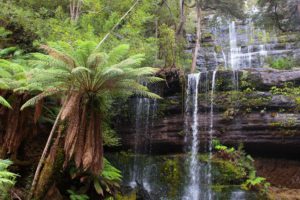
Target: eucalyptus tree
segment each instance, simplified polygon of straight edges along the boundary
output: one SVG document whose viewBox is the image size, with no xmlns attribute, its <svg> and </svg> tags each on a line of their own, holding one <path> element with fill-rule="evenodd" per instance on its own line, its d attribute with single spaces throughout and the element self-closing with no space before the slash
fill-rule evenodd
<svg viewBox="0 0 300 200">
<path fill-rule="evenodd" d="M 33 54 L 34 58 L 32 64 L 35 69 L 28 87 L 40 88 L 41 93 L 26 102 L 22 107 L 22 109 L 37 103 L 46 97 L 54 95 L 64 97 L 64 102 L 60 111 L 54 124 L 41 159 L 36 172 L 32 188 L 33 193 L 44 160 L 53 135 L 60 120 L 66 120 L 68 125 L 66 131 L 64 146 L 66 161 L 74 160 L 76 167 L 94 174 L 100 174 L 103 168 L 103 139 L 102 135 L 103 131 L 102 122 L 105 117 L 104 113 L 107 108 L 107 100 L 116 97 L 128 97 L 132 95 L 137 95 L 150 98 L 160 98 L 159 96 L 149 91 L 147 87 L 143 86 L 139 81 L 150 82 L 160 81 L 161 79 L 153 76 L 158 69 L 150 67 L 140 67 L 144 58 L 144 54 L 129 55 L 129 46 L 124 44 L 116 47 L 108 53 L 102 52 L 96 48 L 97 44 L 90 41 L 79 41 L 73 45 L 63 42 L 51 43 L 50 46 L 41 46 L 49 55 L 38 53 Z"/>
</svg>

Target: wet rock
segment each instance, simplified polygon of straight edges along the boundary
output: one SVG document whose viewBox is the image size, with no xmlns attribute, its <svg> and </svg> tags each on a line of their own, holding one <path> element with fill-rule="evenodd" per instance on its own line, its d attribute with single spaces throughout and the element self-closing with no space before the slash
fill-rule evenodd
<svg viewBox="0 0 300 200">
<path fill-rule="evenodd" d="M 269 88 L 273 86 L 282 86 L 284 83 L 289 82 L 293 82 L 299 85 L 300 81 L 300 70 L 279 70 L 260 68 L 262 69 L 259 69 L 251 70 L 248 79 L 251 83 L 253 83 L 258 87 L 256 88 L 264 89 Z"/>
<path fill-rule="evenodd" d="M 276 95 L 272 97 L 270 104 L 270 106 L 275 107 L 281 108 L 285 108 L 289 107 L 291 108 L 296 106 L 295 100 L 289 97 L 282 95 Z"/>
</svg>

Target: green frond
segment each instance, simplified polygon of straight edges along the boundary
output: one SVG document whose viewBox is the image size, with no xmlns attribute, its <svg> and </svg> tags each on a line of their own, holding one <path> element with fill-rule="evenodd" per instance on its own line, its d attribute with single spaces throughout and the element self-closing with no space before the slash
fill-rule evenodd
<svg viewBox="0 0 300 200">
<path fill-rule="evenodd" d="M 1 64 L 0 67 L 0 77 L 5 78 L 11 78 L 12 77 L 11 73 L 10 73 L 4 69 L 2 67 L 1 69 Z"/>
<path fill-rule="evenodd" d="M 132 92 L 138 96 L 139 96 L 152 99 L 162 99 L 160 96 L 154 93 L 148 91 L 138 90 L 133 90 Z"/>
<path fill-rule="evenodd" d="M 30 99 L 22 105 L 21 110 L 23 110 L 27 107 L 35 105 L 35 104 L 44 98 L 48 96 L 50 96 L 58 93 L 60 91 L 58 90 L 53 89 L 51 90 L 45 91 L 41 93 Z"/>
<path fill-rule="evenodd" d="M 4 106 L 8 108 L 12 109 L 11 105 L 9 103 L 6 99 L 1 96 L 0 97 L 0 105 Z"/>
<path fill-rule="evenodd" d="M 5 90 L 9 89 L 9 86 L 6 81 L 0 78 L 0 89 Z"/>
<path fill-rule="evenodd" d="M 109 57 L 108 61 L 110 64 L 114 64 L 119 62 L 128 54 L 129 48 L 130 48 L 128 44 L 122 44 L 114 48 L 109 52 L 108 57 Z"/>
<path fill-rule="evenodd" d="M 145 86 L 133 80 L 123 80 L 125 81 L 121 81 L 119 85 L 116 89 L 120 90 L 124 90 L 124 89 L 129 91 L 134 94 L 138 96 L 154 99 L 160 99 L 162 98 L 158 95 L 149 91 L 149 89 Z"/>
<path fill-rule="evenodd" d="M 113 181 L 121 181 L 122 179 L 121 171 L 116 168 L 112 165 L 111 164 L 105 157 L 104 159 L 104 168 L 102 172 L 101 177 L 103 177 L 105 179 Z"/>
<path fill-rule="evenodd" d="M 105 53 L 102 52 L 98 53 L 92 53 L 89 57 L 87 61 L 87 65 L 94 69 L 95 68 L 98 66 L 103 66 L 107 64 L 108 55 Z"/>
<path fill-rule="evenodd" d="M 71 73 L 74 74 L 85 72 L 91 73 L 91 70 L 85 67 L 77 67 L 73 69 L 72 69 Z"/>
<path fill-rule="evenodd" d="M 13 53 L 14 52 L 19 48 L 16 47 L 10 47 L 6 48 L 5 48 L 1 50 L 0 51 L 0 57 L 3 57 Z"/>
<path fill-rule="evenodd" d="M 159 77 L 153 76 L 147 76 L 149 77 L 144 77 L 144 81 L 148 83 L 153 84 L 159 82 L 165 81 L 165 79 Z"/>
</svg>

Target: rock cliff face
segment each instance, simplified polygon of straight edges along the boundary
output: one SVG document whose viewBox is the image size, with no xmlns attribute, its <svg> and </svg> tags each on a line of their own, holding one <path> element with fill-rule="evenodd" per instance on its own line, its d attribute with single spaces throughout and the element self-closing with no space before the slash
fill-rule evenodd
<svg viewBox="0 0 300 200">
<path fill-rule="evenodd" d="M 268 89 L 273 86 L 279 86 L 290 81 L 297 83 L 299 76 L 299 71 L 285 71 L 281 72 L 270 70 L 254 70 L 250 71 L 239 71 L 240 77 L 247 76 L 248 84 L 254 83 L 259 87 L 264 88 L 264 91 L 250 90 L 231 91 L 230 86 L 233 80 L 227 77 L 233 76 L 231 71 L 218 71 L 216 82 L 221 84 L 216 86 L 215 96 L 214 113 L 213 119 L 214 123 L 213 136 L 224 144 L 237 146 L 242 143 L 249 152 L 273 156 L 288 156 L 295 157 L 299 155 L 300 149 L 300 115 L 298 111 L 299 107 L 297 101 L 292 97 L 280 94 L 272 94 Z M 125 148 L 140 149 L 144 151 L 156 153 L 184 152 L 186 144 L 184 126 L 185 123 L 190 123 L 190 119 L 184 118 L 183 105 L 184 99 L 182 95 L 182 88 L 178 82 L 173 80 L 167 85 L 161 85 L 161 94 L 165 98 L 158 103 L 156 120 L 152 121 L 148 131 L 142 128 L 136 131 L 135 128 L 135 120 L 128 120 L 120 119 L 117 128 L 122 140 L 121 141 Z M 207 150 L 210 121 L 210 93 L 205 89 L 206 85 L 210 85 L 210 73 L 202 77 L 207 77 L 208 83 L 200 83 L 199 106 L 198 118 L 199 120 L 199 126 L 200 150 L 203 151 Z M 271 82 L 269 77 L 273 77 Z"/>
<path fill-rule="evenodd" d="M 267 31 L 254 26 L 251 19 L 233 22 L 229 19 L 215 16 L 213 12 L 204 13 L 202 21 L 202 30 L 201 47 L 198 54 L 197 65 L 198 69 L 201 73 L 199 83 L 198 110 L 200 146 L 201 151 L 207 150 L 207 139 L 209 135 L 210 120 L 212 76 L 213 71 L 217 69 L 214 97 L 213 137 L 225 144 L 236 145 L 243 143 L 246 149 L 252 153 L 269 154 L 273 156 L 296 156 L 300 151 L 300 97 L 300 90 L 298 96 L 293 95 L 288 91 L 280 89 L 273 91 L 274 87 L 284 87 L 288 83 L 296 86 L 300 86 L 300 69 L 295 68 L 300 66 L 300 39 L 298 33 L 280 34 L 274 31 Z M 163 75 L 166 79 L 166 84 L 161 84 L 154 87 L 164 99 L 156 102 L 155 106 L 139 105 L 140 108 L 147 108 L 139 112 L 147 116 L 140 119 L 135 118 L 136 111 L 131 111 L 129 116 L 119 118 L 117 128 L 124 146 L 143 152 L 161 153 L 180 152 L 184 151 L 187 143 L 186 138 L 185 124 L 192 120 L 184 117 L 185 94 L 186 80 L 180 78 L 182 74 L 172 70 L 163 70 Z M 293 70 L 277 70 L 265 67 L 279 59 L 293 60 Z M 187 33 L 187 41 L 188 45 L 186 51 L 192 54 L 195 44 L 195 35 Z M 140 126 L 141 122 L 146 120 L 146 126 Z M 148 112 L 153 106 L 155 112 Z M 150 115 L 156 113 L 154 117 Z"/>
</svg>

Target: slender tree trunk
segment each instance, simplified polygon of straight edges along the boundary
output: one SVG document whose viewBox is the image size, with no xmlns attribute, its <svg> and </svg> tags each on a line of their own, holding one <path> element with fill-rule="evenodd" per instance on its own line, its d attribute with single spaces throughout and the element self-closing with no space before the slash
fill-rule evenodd
<svg viewBox="0 0 300 200">
<path fill-rule="evenodd" d="M 41 170 L 46 158 L 46 156 L 48 152 L 49 148 L 51 144 L 51 141 L 53 137 L 61 116 L 64 106 L 60 109 L 60 110 L 59 114 L 57 116 L 53 126 L 50 133 L 46 144 L 39 162 L 35 173 L 31 188 L 28 196 L 28 200 L 31 200 L 36 187 L 37 182 L 39 178 Z"/>
<path fill-rule="evenodd" d="M 72 22 L 77 23 L 78 20 L 80 15 L 82 3 L 82 0 L 70 0 L 70 5 L 69 3 L 70 11 L 70 17 Z"/>
<path fill-rule="evenodd" d="M 136 0 L 135 2 L 130 8 L 120 19 L 112 28 L 104 37 L 99 43 L 96 48 L 97 50 L 102 44 L 109 36 L 114 30 L 114 29 L 118 27 L 118 26 L 123 20 L 134 8 L 139 2 L 141 0 Z"/>
<path fill-rule="evenodd" d="M 200 49 L 201 35 L 201 9 L 199 0 L 196 3 L 197 18 L 197 22 L 196 29 L 197 27 L 196 36 L 196 43 L 193 55 L 191 70 L 191 73 L 194 73 L 196 69 L 198 53 Z"/>
<path fill-rule="evenodd" d="M 184 4 L 184 0 L 179 0 L 180 14 L 180 22 L 177 29 L 176 34 L 176 36 L 178 36 L 182 34 L 183 32 L 184 26 L 186 19 L 185 19 Z"/>
<path fill-rule="evenodd" d="M 47 158 L 41 171 L 40 176 L 38 179 L 37 183 L 36 188 L 33 194 L 34 198 L 39 199 L 43 198 L 46 193 L 49 189 L 53 183 L 55 183 L 58 178 L 59 171 L 60 171 L 63 165 L 63 150 L 61 147 L 62 143 L 60 141 L 63 128 L 64 127 L 60 126 L 58 132 L 58 134 L 52 146 L 49 154 Z"/>
</svg>

